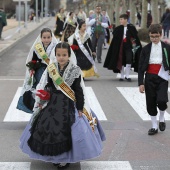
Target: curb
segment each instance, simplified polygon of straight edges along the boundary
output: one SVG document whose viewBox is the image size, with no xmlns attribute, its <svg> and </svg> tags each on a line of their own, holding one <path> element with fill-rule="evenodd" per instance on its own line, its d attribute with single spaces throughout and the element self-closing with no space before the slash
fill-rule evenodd
<svg viewBox="0 0 170 170">
<path fill-rule="evenodd" d="M 17 40 L 7 47 L 1 51 L 0 52 L 0 57 L 11 48 L 14 46 L 24 38 L 34 31 L 38 28 L 42 26 L 42 25 L 46 23 L 50 20 L 52 19 L 50 17 L 48 20 L 40 24 L 39 26 L 32 30 L 27 34 L 23 36 Z"/>
</svg>

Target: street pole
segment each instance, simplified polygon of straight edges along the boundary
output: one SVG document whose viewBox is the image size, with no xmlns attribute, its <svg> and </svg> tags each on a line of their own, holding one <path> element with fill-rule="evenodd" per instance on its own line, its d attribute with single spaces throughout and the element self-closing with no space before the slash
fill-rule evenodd
<svg viewBox="0 0 170 170">
<path fill-rule="evenodd" d="M 18 15 L 19 27 L 19 34 L 20 32 L 21 20 L 21 12 L 20 14 L 21 8 L 21 0 L 19 0 L 18 3 Z"/>
<path fill-rule="evenodd" d="M 27 0 L 25 0 L 25 28 L 27 28 L 28 13 L 27 4 Z"/>
<path fill-rule="evenodd" d="M 47 8 L 48 10 L 47 5 L 47 0 L 45 0 L 45 17 L 47 17 Z"/>
<path fill-rule="evenodd" d="M 38 0 L 36 0 L 36 22 L 38 22 Z"/>
<path fill-rule="evenodd" d="M 41 0 L 41 19 L 43 19 L 43 0 Z"/>
</svg>

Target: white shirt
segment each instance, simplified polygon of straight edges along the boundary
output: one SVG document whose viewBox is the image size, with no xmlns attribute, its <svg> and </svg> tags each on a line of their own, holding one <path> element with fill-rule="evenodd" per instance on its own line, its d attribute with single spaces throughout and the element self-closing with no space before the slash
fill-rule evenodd
<svg viewBox="0 0 170 170">
<path fill-rule="evenodd" d="M 151 51 L 150 55 L 149 64 L 162 64 L 162 46 L 160 41 L 158 44 L 156 44 L 152 43 Z"/>
<path fill-rule="evenodd" d="M 128 26 L 124 27 L 124 34 L 123 39 L 127 38 L 126 37 L 127 27 Z"/>
</svg>

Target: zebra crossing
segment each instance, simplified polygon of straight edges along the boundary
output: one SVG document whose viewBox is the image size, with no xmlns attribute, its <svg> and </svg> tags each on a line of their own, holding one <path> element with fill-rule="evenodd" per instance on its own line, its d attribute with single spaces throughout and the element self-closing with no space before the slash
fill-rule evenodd
<svg viewBox="0 0 170 170">
<path fill-rule="evenodd" d="M 22 88 L 23 87 L 18 87 L 18 88 L 12 101 L 10 105 L 3 121 L 6 122 L 20 122 L 29 121 L 31 117 L 31 114 L 23 112 L 23 111 L 16 109 L 17 103 L 19 99 Z M 103 111 L 103 110 L 100 105 L 91 87 L 86 87 L 86 92 L 89 97 L 88 96 L 88 101 L 92 110 L 96 113 L 99 120 L 105 121 L 107 120 L 106 116 Z"/>
<path fill-rule="evenodd" d="M 129 162 L 127 161 L 96 161 L 88 161 L 84 162 L 80 162 L 80 170 L 132 170 L 132 168 Z M 31 170 L 31 162 L 0 162 L 0 170 Z M 52 170 L 57 168 L 55 167 L 54 167 L 50 164 L 49 163 L 48 170 Z M 73 165 L 70 165 L 70 169 L 73 169 L 72 166 Z M 74 170 L 76 170 L 75 168 Z"/>
<path fill-rule="evenodd" d="M 145 99 L 145 95 L 140 93 L 139 92 L 138 87 L 116 87 L 117 89 L 125 100 L 129 103 L 130 107 L 132 107 L 141 119 L 144 121 L 150 120 L 150 118 L 147 113 L 146 110 Z M 76 167 L 74 164 L 71 164 L 69 169 L 80 170 L 133 170 L 132 166 L 129 161 L 86 161 L 84 162 L 80 162 L 79 166 Z M 20 93 L 22 88 L 18 87 L 11 103 L 5 116 L 3 121 L 6 122 L 26 122 L 30 120 L 31 115 L 17 109 L 16 108 L 17 103 L 20 96 Z M 41 166 L 41 162 L 37 163 L 36 165 L 34 164 L 28 159 L 31 162 L 0 162 L 0 170 L 30 170 L 35 169 Z M 86 87 L 86 91 L 90 105 L 90 106 L 98 116 L 99 120 L 103 121 L 107 121 L 107 118 L 92 88 L 93 87 Z M 50 170 L 56 169 L 56 167 L 54 167 L 50 164 L 46 164 L 47 168 L 45 167 L 43 168 Z M 170 116 L 166 112 L 165 117 L 166 120 L 170 120 Z M 170 93 L 170 88 L 169 91 Z"/>
</svg>

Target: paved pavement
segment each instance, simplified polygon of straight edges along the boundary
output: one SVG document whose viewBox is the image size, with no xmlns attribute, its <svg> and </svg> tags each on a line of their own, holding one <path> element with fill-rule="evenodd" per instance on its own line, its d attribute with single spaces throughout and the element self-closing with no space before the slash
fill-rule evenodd
<svg viewBox="0 0 170 170">
<path fill-rule="evenodd" d="M 91 160 L 73 164 L 71 164 L 69 170 L 170 170 L 170 114 L 170 106 L 167 110 L 166 118 L 167 126 L 165 131 L 153 136 L 148 136 L 147 132 L 151 125 L 146 111 L 145 102 L 145 96 L 138 92 L 137 79 L 137 74 L 131 71 L 130 75 L 132 79 L 132 82 L 125 81 L 121 82 L 118 81 L 119 75 L 113 73 L 113 72 L 103 68 L 103 64 L 96 63 L 96 66 L 100 75 L 100 78 L 87 78 L 85 81 L 90 102 L 97 109 L 96 113 L 98 117 L 104 113 L 104 116 L 100 118 L 107 139 L 104 143 L 104 148 L 100 157 Z M 16 105 L 19 95 L 21 85 L 22 87 L 25 71 L 25 63 L 26 57 L 33 42 L 40 31 L 46 24 L 48 27 L 53 28 L 54 20 L 51 19 L 30 33 L 26 38 L 22 38 L 5 52 L 0 54 L 0 125 L 0 170 L 53 170 L 58 169 L 52 165 L 52 164 L 30 159 L 26 154 L 22 153 L 19 147 L 19 139 L 30 117 L 26 113 L 20 112 L 16 109 Z M 106 49 L 103 49 L 102 61 L 104 61 L 107 51 Z M 27 31 L 25 33 L 26 36 Z"/>
</svg>

